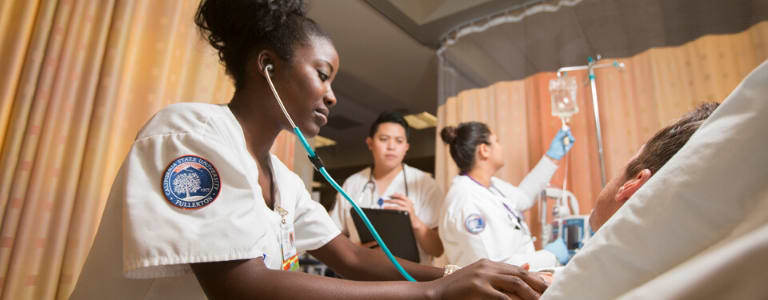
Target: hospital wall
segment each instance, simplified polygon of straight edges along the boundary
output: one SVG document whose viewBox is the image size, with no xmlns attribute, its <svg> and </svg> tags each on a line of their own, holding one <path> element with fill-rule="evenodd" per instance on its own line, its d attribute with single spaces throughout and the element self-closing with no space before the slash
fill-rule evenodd
<svg viewBox="0 0 768 300">
<path fill-rule="evenodd" d="M 721 102 L 751 70 L 768 58 L 768 22 L 761 22 L 740 33 L 723 35 L 709 35 L 679 46 L 651 49 L 631 57 L 603 59 L 610 62 L 616 59 L 626 64 L 624 71 L 608 68 L 596 70 L 597 91 L 607 180 L 623 171 L 625 163 L 634 155 L 641 145 L 657 131 L 700 103 L 710 101 Z M 496 83 L 486 88 L 466 90 L 448 99 L 438 109 L 438 133 L 443 127 L 469 121 L 484 121 L 499 137 L 503 146 L 506 165 L 496 176 L 517 185 L 546 151 L 552 138 L 561 125 L 559 119 L 551 115 L 548 87 L 549 80 L 556 77 L 556 73 L 540 73 L 521 80 Z M 567 187 L 578 197 L 581 214 L 588 214 L 594 206 L 596 197 L 601 189 L 601 182 L 592 101 L 586 72 L 569 72 L 567 76 L 576 76 L 579 82 L 578 103 L 580 111 L 570 122 L 576 142 L 568 157 L 561 160 L 559 169 L 551 181 L 552 186 L 561 187 L 568 159 Z M 446 192 L 451 180 L 458 172 L 445 144 L 436 136 L 436 179 Z M 541 226 L 538 220 L 538 206 L 525 213 L 534 234 L 538 236 Z"/>
</svg>

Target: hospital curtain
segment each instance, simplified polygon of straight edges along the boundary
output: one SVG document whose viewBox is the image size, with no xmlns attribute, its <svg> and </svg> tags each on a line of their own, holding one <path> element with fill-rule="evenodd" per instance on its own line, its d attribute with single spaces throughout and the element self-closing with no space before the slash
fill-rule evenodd
<svg viewBox="0 0 768 300">
<path fill-rule="evenodd" d="M 721 102 L 752 69 L 768 58 L 768 22 L 761 22 L 741 33 L 725 35 L 710 35 L 676 47 L 654 48 L 631 57 L 618 59 L 627 65 L 623 71 L 610 68 L 596 70 L 599 115 L 601 124 L 607 181 L 624 170 L 624 165 L 653 134 L 702 102 L 709 101 Z M 503 146 L 506 165 L 497 176 L 516 185 L 520 183 L 549 147 L 550 141 L 561 125 L 559 119 L 551 116 L 548 82 L 557 75 L 553 73 L 539 73 L 522 80 L 496 83 L 486 88 L 466 90 L 451 98 L 438 108 L 438 133 L 443 127 L 469 121 L 484 121 L 499 137 Z M 573 72 L 566 75 L 577 77 L 579 84 L 578 105 L 581 111 L 574 116 L 570 126 L 577 140 L 568 157 L 568 189 L 574 192 L 579 201 L 581 214 L 588 214 L 594 206 L 601 185 L 592 102 L 586 72 Z M 453 177 L 457 174 L 457 169 L 445 145 L 438 135 L 436 151 L 436 180 L 447 191 Z M 537 206 L 526 213 L 535 235 L 540 231 Z M 565 158 L 560 161 L 560 168 L 551 181 L 552 186 L 560 187 L 564 182 Z"/>
<path fill-rule="evenodd" d="M 73 0 L 49 1 L 10 0 L 0 2 L 0 127 L 0 260 L 0 299 L 67 299 L 72 290 L 92 243 L 111 184 L 138 130 L 157 111 L 173 102 L 202 102 L 225 103 L 231 96 L 233 88 L 212 50 L 201 38 L 192 21 L 198 0 L 172 1 L 109 1 Z M 272 148 L 288 165 L 292 167 L 294 139 L 285 132 Z"/>
</svg>

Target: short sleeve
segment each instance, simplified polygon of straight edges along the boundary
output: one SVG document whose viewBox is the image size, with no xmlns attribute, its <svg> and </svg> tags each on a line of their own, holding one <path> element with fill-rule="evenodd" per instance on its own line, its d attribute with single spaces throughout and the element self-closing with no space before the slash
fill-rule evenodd
<svg viewBox="0 0 768 300">
<path fill-rule="evenodd" d="M 339 229 L 346 235 L 350 235 L 346 228 L 347 208 L 346 201 L 340 193 L 336 193 L 336 200 L 333 206 L 329 212 L 328 212 L 332 220 L 337 227 Z M 348 184 L 348 180 L 343 183 L 343 189 L 348 192 L 349 189 Z"/>
<path fill-rule="evenodd" d="M 438 227 L 440 210 L 441 209 L 444 198 L 442 191 L 433 179 L 427 174 L 423 174 L 424 176 L 420 181 L 421 191 L 420 196 L 421 198 L 418 218 L 429 228 L 433 228 Z"/>
<path fill-rule="evenodd" d="M 296 216 L 294 222 L 294 227 L 296 235 L 296 248 L 301 252 L 315 250 L 323 246 L 339 235 L 341 232 L 320 203 L 312 200 L 301 181 L 297 180 L 300 187 L 297 196 Z"/>
<path fill-rule="evenodd" d="M 479 203 L 472 201 L 471 195 L 464 193 L 465 199 L 452 199 L 450 203 L 462 203 L 449 207 L 450 211 L 446 215 L 445 225 L 438 228 L 444 243 L 445 251 L 450 263 L 461 266 L 465 266 L 484 258 L 493 261 L 519 265 L 529 263 L 532 268 L 553 267 L 556 261 L 554 255 L 545 251 L 534 252 L 531 244 L 529 252 L 527 248 L 530 238 L 525 236 L 518 230 L 507 229 L 506 217 L 501 218 L 494 212 L 484 208 Z M 456 193 L 453 197 L 458 197 L 461 193 Z"/>
<path fill-rule="evenodd" d="M 446 215 L 445 226 L 439 227 L 440 234 L 444 241 L 445 252 L 451 264 L 455 264 L 463 267 L 483 258 L 489 258 L 491 254 L 487 251 L 492 247 L 488 244 L 490 236 L 486 229 L 487 225 L 487 217 L 482 212 L 472 205 L 459 205 L 452 207 L 450 213 Z"/>
<path fill-rule="evenodd" d="M 146 278 L 174 276 L 189 272 L 188 264 L 193 263 L 255 258 L 267 254 L 271 256 L 280 255 L 275 231 L 267 220 L 263 201 L 255 201 L 261 199 L 258 185 L 253 184 L 236 148 L 211 137 L 190 133 L 147 136 L 135 141 L 114 185 L 110 201 L 123 202 L 123 264 L 125 276 L 131 278 Z M 208 203 L 201 203 L 195 192 L 212 195 Z M 210 193 L 215 187 L 213 173 L 218 179 L 218 190 L 216 196 Z"/>
</svg>

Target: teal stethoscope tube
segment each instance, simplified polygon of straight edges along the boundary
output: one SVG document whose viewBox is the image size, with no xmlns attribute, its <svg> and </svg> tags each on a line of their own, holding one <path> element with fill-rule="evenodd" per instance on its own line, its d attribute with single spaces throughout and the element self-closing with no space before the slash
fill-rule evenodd
<svg viewBox="0 0 768 300">
<path fill-rule="evenodd" d="M 357 213 L 361 218 L 372 235 L 388 258 L 403 277 L 409 281 L 416 281 L 397 261 L 377 232 L 365 214 L 360 208 L 329 174 L 325 168 L 322 162 L 315 152 L 310 146 L 300 129 L 295 124 L 290 116 L 287 112 L 271 80 L 269 73 L 274 67 L 271 65 L 267 65 L 264 72 L 268 83 L 281 109 L 288 120 L 295 134 L 299 139 L 315 168 L 335 190 L 339 192 L 352 206 Z"/>
<path fill-rule="evenodd" d="M 320 163 L 315 165 L 316 168 L 329 184 L 345 198 L 352 206 L 361 218 L 370 232 L 381 248 L 395 267 L 400 273 L 401 275 L 409 281 L 416 281 L 413 277 L 409 275 L 401 265 L 397 261 L 379 235 L 365 214 L 355 202 L 351 198 L 328 173 L 322 163 Z M 316 154 L 309 146 L 305 138 L 298 127 L 294 127 L 293 129 L 302 144 L 309 155 L 311 161 L 314 163 L 319 160 Z"/>
</svg>

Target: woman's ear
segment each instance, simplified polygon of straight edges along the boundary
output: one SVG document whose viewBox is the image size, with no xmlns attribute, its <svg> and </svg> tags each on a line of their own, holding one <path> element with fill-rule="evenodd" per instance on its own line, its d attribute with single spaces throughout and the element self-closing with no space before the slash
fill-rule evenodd
<svg viewBox="0 0 768 300">
<path fill-rule="evenodd" d="M 490 156 L 490 149 L 489 145 L 484 143 L 480 143 L 477 147 L 477 152 L 476 152 L 480 159 L 483 160 L 488 159 Z"/>
<path fill-rule="evenodd" d="M 270 75 L 274 73 L 277 66 L 275 64 L 277 55 L 272 51 L 264 49 L 264 50 L 259 51 L 256 58 L 258 73 L 264 76 L 267 71 L 267 66 L 271 65 Z"/>
</svg>

